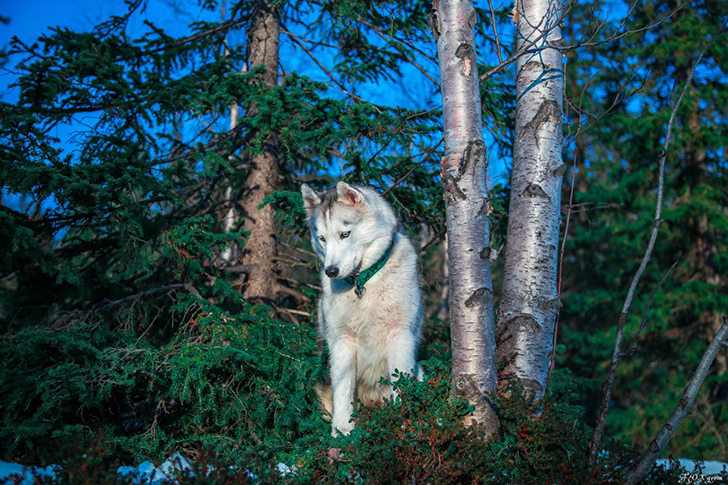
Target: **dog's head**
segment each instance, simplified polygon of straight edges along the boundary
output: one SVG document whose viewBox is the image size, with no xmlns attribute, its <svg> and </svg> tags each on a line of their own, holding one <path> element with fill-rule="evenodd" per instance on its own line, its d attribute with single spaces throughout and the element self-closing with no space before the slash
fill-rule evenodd
<svg viewBox="0 0 728 485">
<path fill-rule="evenodd" d="M 301 185 L 301 189 L 312 239 L 312 245 L 319 259 L 323 262 L 326 275 L 332 278 L 343 279 L 360 269 L 361 262 L 369 252 L 382 253 L 390 243 L 397 227 L 397 219 L 391 206 L 373 189 L 362 187 L 354 187 L 340 180 L 334 188 L 319 194 L 306 184 Z"/>
</svg>

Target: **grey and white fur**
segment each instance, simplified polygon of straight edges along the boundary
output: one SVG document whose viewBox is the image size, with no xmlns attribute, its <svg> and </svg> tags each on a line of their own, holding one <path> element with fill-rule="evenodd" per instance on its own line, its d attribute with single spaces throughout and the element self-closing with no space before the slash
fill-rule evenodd
<svg viewBox="0 0 728 485">
<path fill-rule="evenodd" d="M 332 415 L 332 434 L 348 434 L 354 426 L 350 421 L 355 398 L 371 406 L 394 396 L 391 387 L 380 385 L 380 377 L 390 378 L 397 371 L 420 375 L 415 353 L 421 338 L 423 310 L 416 251 L 409 239 L 398 231 L 399 222 L 392 207 L 381 195 L 371 188 L 350 185 L 342 181 L 326 192 L 318 193 L 305 184 L 301 186 L 314 251 L 323 264 L 321 272 L 322 291 L 318 306 L 318 321 L 321 338 L 328 344 L 332 400 L 323 404 Z M 375 264 L 391 245 L 392 249 L 386 264 L 365 284 L 365 292 L 360 298 L 345 279 Z"/>
</svg>

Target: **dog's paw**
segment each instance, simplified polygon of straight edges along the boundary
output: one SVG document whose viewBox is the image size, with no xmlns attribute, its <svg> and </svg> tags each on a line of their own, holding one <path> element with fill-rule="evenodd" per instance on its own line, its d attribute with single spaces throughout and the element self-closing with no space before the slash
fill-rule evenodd
<svg viewBox="0 0 728 485">
<path fill-rule="evenodd" d="M 354 427 L 354 424 L 350 422 L 341 423 L 332 425 L 332 436 L 335 437 L 339 435 L 339 434 L 344 435 L 349 435 L 351 431 Z"/>
</svg>

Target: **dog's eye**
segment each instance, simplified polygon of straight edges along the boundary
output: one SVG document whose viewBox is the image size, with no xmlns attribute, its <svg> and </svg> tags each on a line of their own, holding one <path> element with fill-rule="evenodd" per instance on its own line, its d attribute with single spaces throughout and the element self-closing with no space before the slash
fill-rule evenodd
<svg viewBox="0 0 728 485">
<path fill-rule="evenodd" d="M 319 240 L 323 243 L 325 243 L 326 242 L 325 237 L 321 236 L 320 235 Z"/>
<path fill-rule="evenodd" d="M 350 231 L 346 231 L 348 232 L 344 232 L 340 233 L 340 238 L 343 239 L 348 238 L 350 234 Z"/>
</svg>

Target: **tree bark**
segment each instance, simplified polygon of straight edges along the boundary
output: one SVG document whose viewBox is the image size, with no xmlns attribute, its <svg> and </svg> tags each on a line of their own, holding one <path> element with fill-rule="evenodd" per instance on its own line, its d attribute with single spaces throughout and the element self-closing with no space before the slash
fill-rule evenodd
<svg viewBox="0 0 728 485">
<path fill-rule="evenodd" d="M 430 26 L 436 41 L 442 89 L 445 153 L 441 161 L 447 225 L 450 323 L 451 329 L 453 396 L 464 397 L 476 407 L 473 416 L 466 419 L 468 424 L 474 421 L 482 423 L 490 435 L 498 431 L 498 418 L 486 394 L 496 392 L 496 369 L 492 287 L 489 256 L 490 249 L 488 217 L 490 207 L 486 185 L 487 160 L 482 132 L 481 106 L 474 38 L 476 16 L 471 0 L 435 0 L 430 18 Z"/>
<path fill-rule="evenodd" d="M 269 204 L 259 209 L 265 197 L 277 189 L 279 176 L 277 155 L 278 151 L 278 139 L 272 132 L 265 141 L 262 152 L 252 157 L 250 171 L 244 185 L 241 206 L 245 217 L 243 229 L 250 232 L 242 253 L 241 264 L 248 269 L 247 282 L 244 292 L 246 298 L 252 301 L 274 302 L 277 277 L 276 272 L 275 257 L 277 253 L 277 226 L 273 209 Z M 262 76 L 263 85 L 267 90 L 277 86 L 279 54 L 279 22 L 275 11 L 268 0 L 257 1 L 248 34 L 249 62 L 250 69 L 263 65 L 267 71 Z M 253 104 L 249 109 L 248 116 L 255 116 L 258 108 Z"/>
<path fill-rule="evenodd" d="M 562 158 L 563 67 L 561 52 L 553 46 L 563 42 L 559 25 L 561 3 L 557 0 L 518 0 L 518 50 L 528 49 L 517 61 L 517 92 L 516 125 L 503 287 L 498 322 L 498 363 L 505 366 L 499 377 L 499 388 L 506 390 L 514 378 L 518 378 L 528 393 L 537 398 L 544 395 L 553 343 L 554 325 L 560 306 L 557 290 L 557 249 L 559 237 L 561 188 L 566 167 Z M 536 39 L 546 32 L 543 38 L 534 43 L 530 39 Z"/>
</svg>

